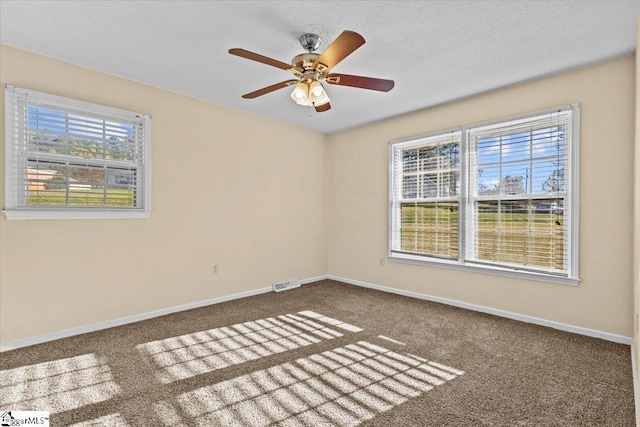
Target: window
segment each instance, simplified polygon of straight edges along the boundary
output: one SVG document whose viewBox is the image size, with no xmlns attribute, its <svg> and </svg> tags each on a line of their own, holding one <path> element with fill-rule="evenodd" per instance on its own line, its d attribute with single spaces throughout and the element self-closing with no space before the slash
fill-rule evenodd
<svg viewBox="0 0 640 427">
<path fill-rule="evenodd" d="M 578 283 L 577 232 L 577 184 L 578 114 L 579 106 L 575 104 L 508 120 L 464 127 L 423 137 L 394 141 L 390 145 L 390 258 L 399 260 L 433 263 L 454 268 L 469 269 L 570 284 Z"/>
<path fill-rule="evenodd" d="M 95 218 L 150 217 L 150 120 L 149 116 L 6 85 L 5 91 L 6 164 L 5 215 L 9 218 Z"/>
<path fill-rule="evenodd" d="M 396 250 L 406 253 L 421 253 L 444 258 L 457 259 L 459 254 L 459 217 L 460 195 L 460 149 L 459 132 L 431 137 L 427 139 L 415 141 L 397 153 L 401 166 L 396 171 L 402 178 L 397 180 L 402 186 L 397 208 L 400 233 L 396 236 L 399 240 Z"/>
</svg>

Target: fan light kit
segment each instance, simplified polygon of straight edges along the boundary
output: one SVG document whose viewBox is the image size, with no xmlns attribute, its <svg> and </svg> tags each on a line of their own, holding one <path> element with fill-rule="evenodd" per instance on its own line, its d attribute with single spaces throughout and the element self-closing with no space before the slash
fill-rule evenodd
<svg viewBox="0 0 640 427">
<path fill-rule="evenodd" d="M 291 97 L 297 104 L 307 106 L 321 106 L 330 102 L 330 100 L 322 85 L 316 80 L 310 82 L 304 81 L 297 84 L 291 95 Z"/>
<path fill-rule="evenodd" d="M 394 87 L 394 81 L 368 77 L 343 74 L 330 73 L 331 69 L 341 61 L 365 43 L 364 38 L 358 33 L 351 31 L 344 31 L 337 39 L 332 42 L 322 54 L 313 53 L 320 46 L 321 38 L 315 34 L 304 34 L 299 39 L 301 46 L 308 51 L 298 55 L 293 58 L 291 65 L 242 49 L 235 48 L 228 50 L 230 54 L 238 56 L 291 72 L 297 78 L 278 83 L 241 96 L 246 99 L 252 99 L 289 86 L 296 85 L 290 96 L 297 104 L 309 107 L 313 106 L 317 112 L 324 112 L 331 108 L 330 99 L 322 84 L 323 81 L 330 84 L 346 86 L 388 92 Z"/>
</svg>

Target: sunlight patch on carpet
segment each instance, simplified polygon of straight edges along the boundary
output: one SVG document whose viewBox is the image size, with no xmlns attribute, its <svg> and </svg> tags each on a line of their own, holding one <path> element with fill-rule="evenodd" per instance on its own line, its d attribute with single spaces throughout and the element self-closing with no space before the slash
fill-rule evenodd
<svg viewBox="0 0 640 427">
<path fill-rule="evenodd" d="M 87 354 L 79 356 L 62 359 L 0 371 L 0 408 L 16 410 L 39 410 L 54 413 L 65 411 L 108 400 L 120 392 L 119 386 L 114 382 L 111 370 L 104 359 L 98 357 L 94 354 Z"/>
<path fill-rule="evenodd" d="M 275 423 L 279 426 L 320 425 L 355 426 L 453 379 L 465 373 L 463 371 L 407 354 L 401 354 L 368 342 L 360 342 L 310 356 L 184 393 L 176 398 L 181 412 L 193 419 L 198 426 L 224 425 L 229 426 L 267 426 Z"/>
<path fill-rule="evenodd" d="M 161 401 L 154 403 L 153 408 L 156 413 L 163 422 L 164 426 L 179 427 L 189 427 L 189 424 L 185 423 L 179 413 L 175 406 L 165 400 L 161 400 Z"/>
<path fill-rule="evenodd" d="M 406 346 L 406 343 L 393 339 L 383 335 L 379 335 L 378 338 L 380 338 L 398 345 Z"/>
<path fill-rule="evenodd" d="M 141 354 L 150 358 L 157 369 L 156 376 L 159 381 L 165 384 L 276 354 L 343 336 L 345 332 L 358 332 L 363 330 L 358 327 L 308 310 L 293 314 L 287 314 L 183 335 L 141 344 L 136 347 Z"/>
<path fill-rule="evenodd" d="M 121 414 L 115 413 L 117 414 L 111 414 L 85 421 L 73 424 L 67 427 L 93 427 L 98 426 L 121 427 L 126 427 L 130 426 L 124 421 L 124 419 Z"/>
</svg>

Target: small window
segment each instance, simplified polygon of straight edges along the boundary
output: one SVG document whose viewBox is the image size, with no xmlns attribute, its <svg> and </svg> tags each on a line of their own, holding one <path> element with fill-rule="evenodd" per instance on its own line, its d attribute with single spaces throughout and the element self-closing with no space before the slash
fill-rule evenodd
<svg viewBox="0 0 640 427">
<path fill-rule="evenodd" d="M 414 262 L 437 263 L 448 266 L 574 284 L 578 283 L 577 230 L 577 129 L 578 104 L 510 119 L 394 142 L 390 146 L 391 165 L 390 199 L 390 258 Z"/>
<path fill-rule="evenodd" d="M 150 216 L 150 116 L 6 85 L 5 89 L 6 165 L 5 213 L 8 218 L 114 218 Z"/>
</svg>

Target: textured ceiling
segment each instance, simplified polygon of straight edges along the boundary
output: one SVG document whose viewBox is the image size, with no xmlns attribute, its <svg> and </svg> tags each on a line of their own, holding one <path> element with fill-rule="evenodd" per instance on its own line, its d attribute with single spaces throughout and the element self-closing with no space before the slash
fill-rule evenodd
<svg viewBox="0 0 640 427">
<path fill-rule="evenodd" d="M 332 133 L 539 77 L 630 54 L 635 51 L 639 0 L 595 1 L 363 1 L 232 1 L 0 1 L 0 39 L 1 43 L 297 125 L 324 133 Z M 364 35 L 366 43 L 332 70 L 338 73 L 355 74 L 396 80 L 395 88 L 387 93 L 326 84 L 333 108 L 324 114 L 297 105 L 289 98 L 290 88 L 283 89 L 252 100 L 241 99 L 242 94 L 291 78 L 287 72 L 228 54 L 228 49 L 239 47 L 286 62 L 303 51 L 296 39 L 305 32 L 314 32 L 322 36 L 321 51 L 346 28 Z"/>
</svg>

